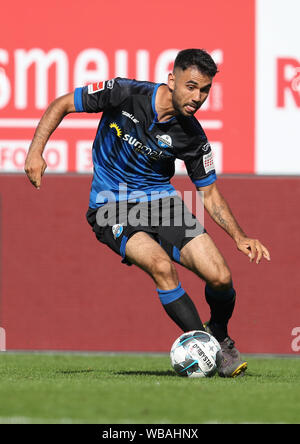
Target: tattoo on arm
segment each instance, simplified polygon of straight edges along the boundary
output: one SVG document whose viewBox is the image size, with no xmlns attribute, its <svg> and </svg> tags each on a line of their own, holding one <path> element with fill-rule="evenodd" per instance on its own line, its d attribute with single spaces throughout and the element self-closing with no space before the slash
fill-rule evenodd
<svg viewBox="0 0 300 444">
<path fill-rule="evenodd" d="M 223 210 L 225 209 L 221 206 L 215 204 L 217 203 L 213 203 L 212 205 L 212 209 L 211 216 L 214 220 L 228 232 L 229 230 L 229 226 L 228 222 L 224 217 Z"/>
<path fill-rule="evenodd" d="M 217 224 L 221 227 L 234 239 L 241 237 L 246 236 L 242 229 L 239 225 L 234 216 L 229 206 L 226 201 L 220 193 L 216 193 L 214 197 L 205 201 L 205 207 L 212 218 Z"/>
</svg>

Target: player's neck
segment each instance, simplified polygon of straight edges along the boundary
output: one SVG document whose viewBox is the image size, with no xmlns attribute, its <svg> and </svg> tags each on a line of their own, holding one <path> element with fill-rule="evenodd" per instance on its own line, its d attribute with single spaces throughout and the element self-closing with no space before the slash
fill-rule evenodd
<svg viewBox="0 0 300 444">
<path fill-rule="evenodd" d="M 155 107 L 157 114 L 157 118 L 159 122 L 163 122 L 168 120 L 175 116 L 176 112 L 173 106 L 171 93 L 167 85 L 162 85 L 158 88 L 155 101 Z"/>
</svg>

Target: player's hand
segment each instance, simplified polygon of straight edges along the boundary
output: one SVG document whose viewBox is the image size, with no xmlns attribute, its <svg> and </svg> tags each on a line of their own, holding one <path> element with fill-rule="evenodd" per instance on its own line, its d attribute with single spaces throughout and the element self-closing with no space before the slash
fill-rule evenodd
<svg viewBox="0 0 300 444">
<path fill-rule="evenodd" d="M 41 183 L 41 179 L 47 167 L 47 165 L 44 159 L 41 154 L 37 153 L 31 153 L 29 152 L 26 158 L 25 164 L 24 168 L 28 178 L 33 185 L 38 189 L 40 189 Z"/>
<path fill-rule="evenodd" d="M 245 237 L 237 240 L 236 242 L 238 250 L 239 250 L 249 257 L 250 261 L 251 262 L 252 262 L 256 259 L 256 264 L 259 264 L 262 258 L 264 258 L 269 261 L 271 260 L 269 251 L 268 250 L 260 241 L 256 239 L 252 239 Z"/>
</svg>

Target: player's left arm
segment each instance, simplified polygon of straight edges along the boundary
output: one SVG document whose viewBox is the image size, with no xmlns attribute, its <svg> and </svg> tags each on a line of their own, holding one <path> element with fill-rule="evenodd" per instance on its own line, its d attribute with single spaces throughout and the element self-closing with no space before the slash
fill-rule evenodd
<svg viewBox="0 0 300 444">
<path fill-rule="evenodd" d="M 202 192 L 204 206 L 207 211 L 215 222 L 227 232 L 236 243 L 238 250 L 239 250 L 249 257 L 251 262 L 256 258 L 257 265 L 263 257 L 268 260 L 270 260 L 270 254 L 266 247 L 258 240 L 250 238 L 247 236 L 239 225 L 232 212 L 227 202 L 218 189 L 216 182 L 215 182 L 210 185 L 203 187 L 197 187 L 198 191 Z"/>
</svg>

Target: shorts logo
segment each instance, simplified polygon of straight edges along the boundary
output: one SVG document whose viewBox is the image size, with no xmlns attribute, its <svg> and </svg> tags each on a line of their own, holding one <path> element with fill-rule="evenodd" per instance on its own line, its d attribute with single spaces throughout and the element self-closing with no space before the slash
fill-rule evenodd
<svg viewBox="0 0 300 444">
<path fill-rule="evenodd" d="M 124 228 L 123 229 L 123 224 L 116 224 L 112 226 L 112 230 L 115 241 L 118 237 L 120 237 L 122 233 Z"/>
<path fill-rule="evenodd" d="M 157 135 L 156 137 L 158 140 L 158 145 L 162 148 L 172 148 L 172 140 L 170 136 L 168 135 Z"/>
<path fill-rule="evenodd" d="M 99 82 L 91 84 L 88 85 L 88 94 L 93 94 L 100 91 L 104 90 L 105 86 L 105 82 L 103 81 L 101 82 Z"/>
</svg>

